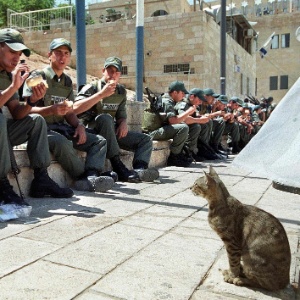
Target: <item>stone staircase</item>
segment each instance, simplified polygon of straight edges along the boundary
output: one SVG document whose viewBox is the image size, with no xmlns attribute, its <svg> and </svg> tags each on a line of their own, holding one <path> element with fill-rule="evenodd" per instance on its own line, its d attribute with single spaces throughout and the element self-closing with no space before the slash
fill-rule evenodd
<svg viewBox="0 0 300 300">
<path fill-rule="evenodd" d="M 25 196 L 28 195 L 30 184 L 33 178 L 33 171 L 29 166 L 29 161 L 26 150 L 26 144 L 15 147 L 14 150 L 15 158 L 21 172 L 18 176 L 18 179 L 21 189 Z M 153 141 L 153 149 L 149 166 L 159 168 L 165 166 L 167 158 L 170 152 L 169 148 L 171 141 Z M 141 119 L 143 114 L 143 110 L 146 104 L 140 102 L 128 101 L 127 105 L 128 119 L 127 118 L 129 130 L 141 131 Z M 51 165 L 48 169 L 48 172 L 51 178 L 55 180 L 61 187 L 72 186 L 72 179 L 62 168 L 58 162 L 52 157 Z M 133 153 L 125 150 L 121 150 L 121 159 L 126 166 L 130 169 L 132 168 Z M 18 191 L 17 183 L 13 174 L 9 174 L 8 177 L 10 182 L 16 191 Z M 105 169 L 110 171 L 111 167 L 109 160 L 106 161 Z M 5 106 L 3 112 L 8 118 L 11 117 Z M 85 157 L 85 153 L 78 151 L 78 154 L 84 161 Z"/>
</svg>

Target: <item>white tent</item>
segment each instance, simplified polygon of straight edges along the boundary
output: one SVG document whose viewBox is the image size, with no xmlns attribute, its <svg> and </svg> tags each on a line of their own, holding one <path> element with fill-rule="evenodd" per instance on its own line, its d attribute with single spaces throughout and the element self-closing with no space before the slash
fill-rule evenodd
<svg viewBox="0 0 300 300">
<path fill-rule="evenodd" d="M 247 145 L 237 156 L 233 161 L 233 165 L 237 166 L 250 171 L 259 176 L 264 177 L 279 183 L 293 187 L 300 188 L 300 77 L 276 107 L 267 121 L 260 130 L 251 140 Z"/>
</svg>

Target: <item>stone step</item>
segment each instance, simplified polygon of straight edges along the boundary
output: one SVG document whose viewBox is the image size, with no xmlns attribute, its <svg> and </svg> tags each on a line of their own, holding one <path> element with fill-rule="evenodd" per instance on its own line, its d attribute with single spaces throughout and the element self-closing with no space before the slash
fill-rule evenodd
<svg viewBox="0 0 300 300">
<path fill-rule="evenodd" d="M 33 178 L 33 170 L 29 166 L 29 161 L 28 156 L 26 150 L 26 145 L 19 145 L 14 151 L 16 161 L 21 172 L 18 176 L 18 180 L 22 191 L 25 196 L 28 196 L 30 185 Z M 170 152 L 169 148 L 171 141 L 153 141 L 153 149 L 150 162 L 149 167 L 154 167 L 158 168 L 166 166 L 166 162 Z M 52 158 L 51 164 L 48 170 L 49 176 L 53 179 L 62 187 L 72 186 L 73 182 L 72 179 L 67 172 L 63 170 L 59 163 Z M 121 159 L 128 169 L 132 169 L 132 165 L 133 153 L 125 150 L 121 150 Z M 8 177 L 10 182 L 14 188 L 15 191 L 18 191 L 18 188 L 16 180 L 13 174 L 9 174 Z M 106 160 L 105 170 L 111 170 L 111 166 L 109 160 Z M 78 154 L 84 161 L 85 157 L 85 153 L 78 151 Z"/>
</svg>

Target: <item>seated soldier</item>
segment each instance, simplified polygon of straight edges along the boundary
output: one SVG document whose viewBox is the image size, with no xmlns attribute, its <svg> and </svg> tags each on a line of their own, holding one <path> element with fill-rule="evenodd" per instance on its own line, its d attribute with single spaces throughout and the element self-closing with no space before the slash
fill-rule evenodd
<svg viewBox="0 0 300 300">
<path fill-rule="evenodd" d="M 109 173 L 103 173 L 107 148 L 106 141 L 102 136 L 87 132 L 85 127 L 79 120 L 73 110 L 73 102 L 74 98 L 72 81 L 68 75 L 63 72 L 70 62 L 72 49 L 70 42 L 62 38 L 56 38 L 50 43 L 48 55 L 49 59 L 49 66 L 37 72 L 45 78 L 43 82 L 33 87 L 29 87 L 28 84 L 34 81 L 36 77 L 31 76 L 28 83 L 24 85 L 24 89 L 23 96 L 32 107 L 30 113 L 37 113 L 43 116 L 47 123 L 49 148 L 54 157 L 75 181 L 74 188 L 81 191 L 104 192 L 112 188 L 116 174 Z M 86 158 L 84 162 L 78 155 L 76 150 L 78 150 L 86 152 Z M 40 93 L 38 97 L 31 94 L 33 89 L 38 89 Z M 46 83 L 47 89 L 45 87 Z"/>
<path fill-rule="evenodd" d="M 174 106 L 180 101 L 181 101 L 188 92 L 185 87 L 183 82 L 179 81 L 175 81 L 170 84 L 168 93 L 164 94 L 162 98 L 162 104 L 165 115 L 166 113 L 165 125 L 149 133 L 153 140 L 165 140 L 172 139 L 172 142 L 170 146 L 170 154 L 167 161 L 167 165 L 170 166 L 186 167 L 190 166 L 192 160 L 188 159 L 190 158 L 184 154 L 183 149 L 188 139 L 189 127 L 183 122 L 191 115 L 196 111 L 196 107 L 192 106 L 179 115 Z"/>
<path fill-rule="evenodd" d="M 202 128 L 202 124 L 207 124 L 210 120 L 209 116 L 199 115 L 199 111 L 195 111 L 192 115 L 187 116 L 187 117 L 184 121 L 189 127 L 189 131 L 188 138 L 186 142 L 191 155 L 195 161 L 202 161 L 206 159 L 201 156 L 198 150 L 198 140 L 200 137 Z M 182 114 L 190 108 L 194 106 L 198 107 L 204 102 L 206 102 L 203 91 L 198 88 L 193 88 L 189 93 L 187 97 L 181 101 L 177 102 L 175 106 L 175 109 L 178 115 Z"/>
<path fill-rule="evenodd" d="M 127 92 L 124 86 L 119 83 L 122 69 L 122 62 L 120 58 L 116 57 L 110 57 L 105 60 L 102 71 L 103 75 L 101 79 L 86 85 L 79 91 L 74 104 L 74 110 L 91 131 L 104 137 L 107 142 L 107 157 L 110 161 L 113 169 L 118 175 L 120 181 L 137 183 L 143 181 L 151 182 L 159 177 L 159 173 L 157 169 L 153 168 L 149 168 L 149 164 L 152 152 L 152 138 L 147 134 L 128 130 L 127 119 L 127 109 L 126 105 L 127 97 Z M 132 164 L 133 170 L 129 170 L 123 163 L 120 158 L 120 148 L 134 153 Z M 114 91 L 108 95 L 106 91 L 112 89 Z"/>
</svg>

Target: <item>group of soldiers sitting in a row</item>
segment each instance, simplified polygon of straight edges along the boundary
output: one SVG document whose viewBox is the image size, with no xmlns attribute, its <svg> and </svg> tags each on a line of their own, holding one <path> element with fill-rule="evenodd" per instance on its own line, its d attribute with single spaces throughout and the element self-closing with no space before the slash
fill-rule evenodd
<svg viewBox="0 0 300 300">
<path fill-rule="evenodd" d="M 13 189 L 7 176 L 10 171 L 16 169 L 12 147 L 26 142 L 28 156 L 32 170 L 33 179 L 30 186 L 29 195 L 34 198 L 52 197 L 57 198 L 71 198 L 74 193 L 70 187 L 61 187 L 49 176 L 48 171 L 51 161 L 50 152 L 72 179 L 72 188 L 80 191 L 105 192 L 113 188 L 116 181 L 137 183 L 146 181 L 151 182 L 159 178 L 159 171 L 149 165 L 152 152 L 152 140 L 172 140 L 167 164 L 173 166 L 187 167 L 194 161 L 227 157 L 227 152 L 222 149 L 221 139 L 223 135 L 228 135 L 228 141 L 233 153 L 238 153 L 241 149 L 259 129 L 268 116 L 260 118 L 262 110 L 256 106 L 250 110 L 250 101 L 247 108 L 236 96 L 229 99 L 224 95 L 218 95 L 210 88 L 203 89 L 195 88 L 188 92 L 182 82 L 176 81 L 171 83 L 168 92 L 161 99 L 160 123 L 150 127 L 143 132 L 129 130 L 127 123 L 127 90 L 119 83 L 122 70 L 122 60 L 115 56 L 108 57 L 100 68 L 101 78 L 85 85 L 75 95 L 71 78 L 64 71 L 70 63 L 72 52 L 72 44 L 64 38 L 55 38 L 48 47 L 49 65 L 32 73 L 25 59 L 19 63 L 21 56 L 30 57 L 31 50 L 25 45 L 21 33 L 11 28 L 0 29 L 0 107 L 0 204 L 29 205 L 25 200 L 21 191 L 19 196 Z M 125 166 L 120 157 L 120 148 L 134 153 L 131 167 Z M 6 106 L 12 117 L 7 119 L 1 109 Z M 86 156 L 84 162 L 78 155 L 77 150 L 85 152 Z M 111 169 L 105 167 L 106 159 L 110 161 Z M 257 113 L 256 120 L 249 119 Z M 268 115 L 268 103 L 265 111 Z"/>
<path fill-rule="evenodd" d="M 269 116 L 274 107 L 272 97 L 259 101 L 249 96 L 243 100 L 234 96 L 229 98 L 225 95 L 216 94 L 213 89 L 209 88 L 202 89 L 196 88 L 187 91 L 183 82 L 175 81 L 170 84 L 168 93 L 162 95 L 159 111 L 162 121 L 161 126 L 153 131 L 153 124 L 147 124 L 147 122 L 153 122 L 154 118 L 144 119 L 143 129 L 155 140 L 172 139 L 170 155 L 168 159 L 168 165 L 181 166 L 188 166 L 194 161 L 201 161 L 227 158 L 229 154 L 238 154 L 242 149 L 260 129 Z M 227 148 L 222 143 L 222 136 L 227 136 Z M 158 96 L 155 101 L 159 101 Z"/>
</svg>

